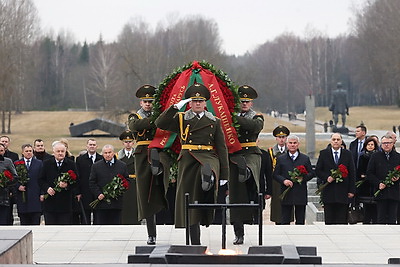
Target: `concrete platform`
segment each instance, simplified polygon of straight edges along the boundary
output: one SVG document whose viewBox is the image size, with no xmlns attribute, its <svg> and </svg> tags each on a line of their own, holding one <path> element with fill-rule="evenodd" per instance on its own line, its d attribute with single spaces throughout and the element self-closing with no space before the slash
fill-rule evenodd
<svg viewBox="0 0 400 267">
<path fill-rule="evenodd" d="M 335 225 L 327 226 L 322 223 L 311 225 L 300 226 L 292 225 L 286 226 L 264 225 L 263 245 L 268 246 L 292 245 L 299 246 L 312 246 L 317 247 L 317 255 L 322 256 L 322 264 L 358 264 L 362 265 L 371 264 L 381 265 L 387 264 L 389 258 L 400 258 L 400 226 L 378 225 Z M 145 225 L 129 226 L 42 226 L 33 227 L 13 226 L 2 226 L 0 230 L 19 230 L 23 229 L 32 230 L 33 234 L 33 261 L 37 264 L 70 264 L 74 265 L 85 264 L 126 264 L 128 255 L 133 254 L 136 246 L 144 246 L 147 238 Z M 258 227 L 245 225 L 245 244 L 238 246 L 232 245 L 233 235 L 233 228 L 229 225 L 227 229 L 227 248 L 240 253 L 247 253 L 248 246 L 258 246 Z M 185 229 L 176 229 L 172 226 L 158 226 L 157 245 L 166 245 L 170 244 L 185 245 Z M 221 247 L 221 226 L 213 225 L 208 228 L 201 227 L 202 233 L 201 237 L 202 245 L 207 245 L 211 253 L 218 253 Z"/>
</svg>

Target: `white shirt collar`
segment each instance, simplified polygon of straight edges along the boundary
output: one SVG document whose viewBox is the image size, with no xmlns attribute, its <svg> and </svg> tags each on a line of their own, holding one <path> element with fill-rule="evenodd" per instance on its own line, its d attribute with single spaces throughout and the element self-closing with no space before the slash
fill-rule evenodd
<svg viewBox="0 0 400 267">
<path fill-rule="evenodd" d="M 340 150 L 340 148 L 337 150 L 333 150 L 335 149 L 331 148 L 333 156 L 334 155 L 336 154 L 333 152 L 338 152 L 338 157 L 340 157 L 341 148 Z"/>
</svg>

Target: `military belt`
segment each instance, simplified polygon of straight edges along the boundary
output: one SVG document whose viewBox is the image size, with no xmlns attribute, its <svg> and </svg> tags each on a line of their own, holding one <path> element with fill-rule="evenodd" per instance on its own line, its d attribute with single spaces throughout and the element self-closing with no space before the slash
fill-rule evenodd
<svg viewBox="0 0 400 267">
<path fill-rule="evenodd" d="M 186 145 L 182 145 L 182 149 L 193 150 L 213 150 L 214 148 L 213 146 L 205 145 L 194 145 L 184 144 Z"/>
<path fill-rule="evenodd" d="M 139 141 L 137 142 L 137 146 L 144 145 L 148 145 L 153 141 L 151 140 L 148 140 L 144 141 Z"/>
<path fill-rule="evenodd" d="M 246 143 L 240 143 L 241 147 L 252 147 L 257 146 L 256 142 L 250 142 Z"/>
</svg>

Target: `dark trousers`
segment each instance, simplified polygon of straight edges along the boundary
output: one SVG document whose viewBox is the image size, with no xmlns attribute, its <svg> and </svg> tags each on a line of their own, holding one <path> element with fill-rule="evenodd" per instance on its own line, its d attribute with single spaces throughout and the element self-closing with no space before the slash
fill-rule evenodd
<svg viewBox="0 0 400 267">
<path fill-rule="evenodd" d="M 364 216 L 363 220 L 363 224 L 376 224 L 377 222 L 377 206 L 375 203 L 371 204 L 364 203 L 363 206 Z"/>
<path fill-rule="evenodd" d="M 377 223 L 380 224 L 396 224 L 397 216 L 398 205 L 398 201 L 386 199 L 382 200 L 377 200 Z"/>
<path fill-rule="evenodd" d="M 31 212 L 29 213 L 19 213 L 18 215 L 20 219 L 20 224 L 23 225 L 40 225 L 40 222 L 41 212 Z"/>
<path fill-rule="evenodd" d="M 145 218 L 146 220 L 146 224 L 148 236 L 156 237 L 156 216 L 155 214 Z"/>
<path fill-rule="evenodd" d="M 200 240 L 200 224 L 198 223 L 193 225 L 192 224 L 189 228 L 190 232 L 191 245 L 201 245 Z"/>
<path fill-rule="evenodd" d="M 243 222 L 234 222 L 233 227 L 234 225 L 234 232 L 236 237 L 242 237 L 243 239 L 244 235 L 244 226 Z"/>
<path fill-rule="evenodd" d="M 10 207 L 8 206 L 0 206 L 0 225 L 9 225 L 9 217 Z"/>
<path fill-rule="evenodd" d="M 291 221 L 293 211 L 294 209 L 295 223 L 297 225 L 304 225 L 305 223 L 305 214 L 306 206 L 304 205 L 282 205 L 282 217 L 281 224 L 284 225 L 289 225 Z"/>
<path fill-rule="evenodd" d="M 335 224 L 348 224 L 348 204 L 338 203 L 327 203 L 325 204 L 324 205 L 324 211 L 325 223 L 326 225 Z"/>
<path fill-rule="evenodd" d="M 84 216 L 82 212 L 73 212 L 72 219 L 72 224 L 75 225 L 91 225 L 91 216 L 92 210 L 83 210 L 85 211 Z M 85 219 L 85 215 L 86 217 L 86 222 Z"/>
<path fill-rule="evenodd" d="M 119 209 L 98 209 L 100 210 L 96 210 L 95 217 L 96 217 L 95 222 L 95 224 L 100 225 L 120 225 L 121 223 L 121 210 Z"/>
<path fill-rule="evenodd" d="M 71 223 L 71 212 L 44 212 L 45 224 L 48 225 L 70 225 Z"/>
</svg>

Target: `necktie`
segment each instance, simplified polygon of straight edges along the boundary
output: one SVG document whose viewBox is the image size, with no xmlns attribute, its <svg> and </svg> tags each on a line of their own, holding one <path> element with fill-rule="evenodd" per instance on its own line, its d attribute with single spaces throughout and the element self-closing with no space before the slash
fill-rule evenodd
<svg viewBox="0 0 400 267">
<path fill-rule="evenodd" d="M 293 161 L 295 160 L 295 156 L 293 155 L 291 155 L 292 162 Z"/>
<path fill-rule="evenodd" d="M 127 151 L 126 156 L 128 158 L 130 158 L 130 151 Z"/>
<path fill-rule="evenodd" d="M 363 141 L 359 141 L 359 144 L 358 153 L 361 153 L 363 146 Z"/>
<path fill-rule="evenodd" d="M 62 162 L 60 161 L 57 162 L 58 168 L 61 168 Z"/>
<path fill-rule="evenodd" d="M 30 160 L 29 158 L 26 162 L 27 168 L 28 170 L 30 167 Z"/>
<path fill-rule="evenodd" d="M 389 153 L 385 153 L 387 159 L 388 161 L 390 157 Z"/>
<path fill-rule="evenodd" d="M 335 164 L 338 164 L 338 160 L 339 160 L 338 156 L 338 152 L 336 151 L 333 153 L 335 154 L 334 158 L 335 162 Z"/>
<path fill-rule="evenodd" d="M 94 162 L 94 156 L 92 155 L 91 154 L 90 158 L 92 162 L 93 164 Z"/>
<path fill-rule="evenodd" d="M 110 166 L 112 166 L 112 162 L 110 161 L 109 161 L 106 163 Z"/>
<path fill-rule="evenodd" d="M 201 119 L 200 114 L 196 114 L 197 118 L 200 119 Z"/>
</svg>

